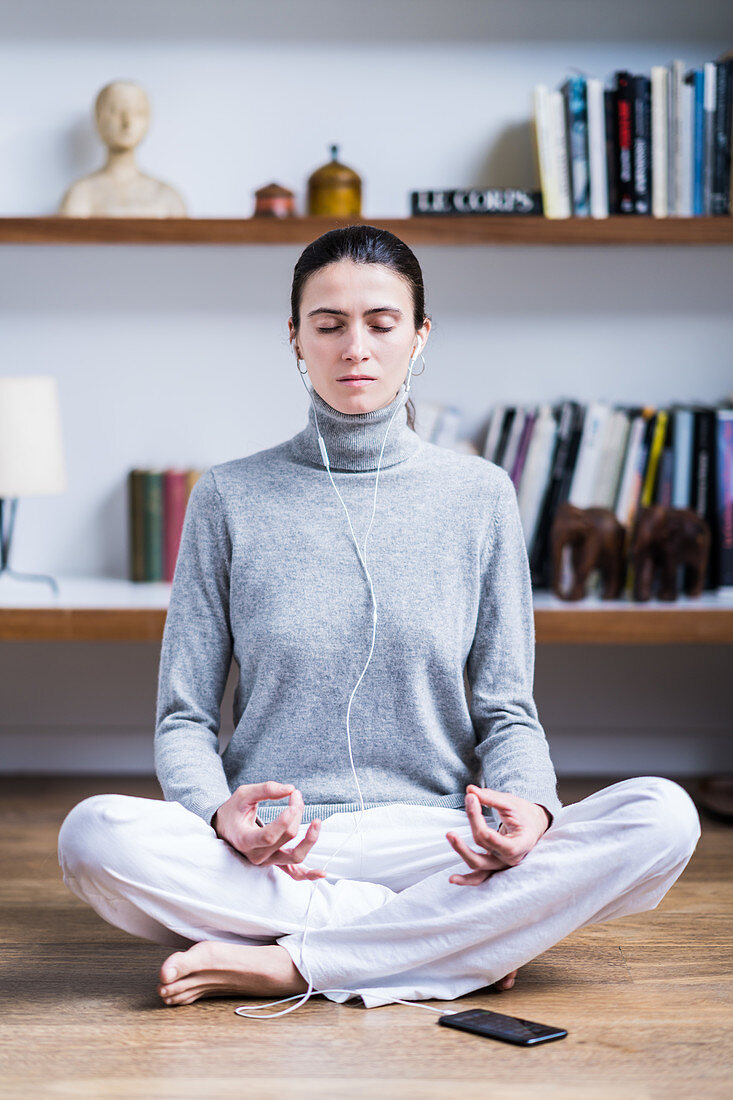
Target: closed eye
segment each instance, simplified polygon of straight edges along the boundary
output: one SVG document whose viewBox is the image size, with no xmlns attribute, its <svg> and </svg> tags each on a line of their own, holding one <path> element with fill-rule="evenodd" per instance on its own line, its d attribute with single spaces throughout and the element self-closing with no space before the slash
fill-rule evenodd
<svg viewBox="0 0 733 1100">
<path fill-rule="evenodd" d="M 327 333 L 339 331 L 341 326 L 330 326 L 328 327 L 318 327 L 317 330 L 320 333 Z M 395 326 L 388 327 L 372 326 L 375 331 L 384 333 L 393 331 Z"/>
</svg>

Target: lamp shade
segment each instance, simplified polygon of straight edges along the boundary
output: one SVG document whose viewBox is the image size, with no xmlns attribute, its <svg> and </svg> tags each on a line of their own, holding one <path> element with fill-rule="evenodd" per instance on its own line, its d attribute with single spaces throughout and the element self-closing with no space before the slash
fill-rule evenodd
<svg viewBox="0 0 733 1100">
<path fill-rule="evenodd" d="M 63 493 L 67 488 L 66 472 L 62 444 L 60 410 L 56 379 L 52 376 L 30 376 L 26 377 L 0 377 L 0 499 Z"/>
</svg>

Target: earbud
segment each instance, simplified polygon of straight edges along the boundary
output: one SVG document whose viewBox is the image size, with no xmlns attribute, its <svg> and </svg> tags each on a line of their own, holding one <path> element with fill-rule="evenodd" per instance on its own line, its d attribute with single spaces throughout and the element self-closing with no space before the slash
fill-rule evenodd
<svg viewBox="0 0 733 1100">
<path fill-rule="evenodd" d="M 423 345 L 422 338 L 418 336 L 417 344 L 414 350 L 412 359 L 415 359 L 420 352 Z"/>
</svg>

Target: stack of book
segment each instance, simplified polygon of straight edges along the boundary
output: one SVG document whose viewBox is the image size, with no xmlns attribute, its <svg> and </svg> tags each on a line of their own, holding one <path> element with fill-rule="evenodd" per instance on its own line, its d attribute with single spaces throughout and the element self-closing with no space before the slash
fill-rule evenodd
<svg viewBox="0 0 733 1100">
<path fill-rule="evenodd" d="M 129 471 L 127 479 L 129 528 L 129 578 L 134 581 L 172 581 L 181 537 L 188 498 L 195 483 L 204 471 L 200 469 L 184 469 L 136 468 Z"/>
<path fill-rule="evenodd" d="M 675 508 L 691 508 L 706 520 L 711 530 L 711 548 L 704 588 L 715 589 L 733 587 L 733 400 L 716 406 L 675 404 L 667 408 L 564 400 L 555 405 L 516 406 L 496 405 L 491 409 L 482 449 L 457 444 L 461 417 L 457 409 L 437 403 L 421 404 L 416 411 L 415 429 L 426 441 L 461 450 L 472 450 L 505 469 L 515 485 L 524 537 L 528 552 L 533 588 L 549 588 L 552 580 L 549 537 L 556 510 L 566 500 L 580 508 L 601 507 L 611 509 L 630 535 L 639 508 L 656 502 Z"/>
<path fill-rule="evenodd" d="M 604 218 L 614 214 L 644 214 L 660 218 L 732 214 L 733 190 L 731 183 L 731 147 L 733 143 L 733 58 L 728 57 L 689 71 L 683 60 L 651 67 L 650 76 L 617 70 L 608 89 L 600 79 L 589 75 L 571 75 L 557 91 L 538 83 L 533 90 L 535 138 L 545 217 L 555 218 L 582 217 Z"/>
</svg>

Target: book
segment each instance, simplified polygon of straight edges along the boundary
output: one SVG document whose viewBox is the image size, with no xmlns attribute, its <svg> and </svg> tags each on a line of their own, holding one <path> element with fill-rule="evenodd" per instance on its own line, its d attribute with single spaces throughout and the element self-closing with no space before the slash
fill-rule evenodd
<svg viewBox="0 0 733 1100">
<path fill-rule="evenodd" d="M 138 582 L 173 581 L 187 505 L 190 493 L 204 469 L 148 468 L 136 468 L 129 471 L 127 477 L 128 511 L 129 579 Z"/>
<path fill-rule="evenodd" d="M 528 445 L 526 458 L 517 490 L 517 494 L 521 521 L 527 552 L 530 558 L 533 552 L 540 511 L 550 477 L 551 467 L 558 427 L 557 421 L 549 404 L 544 404 L 539 407 Z"/>
<path fill-rule="evenodd" d="M 634 108 L 634 93 L 632 77 L 628 71 L 622 70 L 616 72 L 617 140 L 617 180 L 618 192 L 616 213 L 629 214 L 634 212 L 633 130 Z"/>
<path fill-rule="evenodd" d="M 603 85 L 600 79 L 588 77 L 586 83 L 590 204 L 590 215 L 594 218 L 607 218 L 609 214 L 609 195 L 608 176 L 606 170 L 607 141 L 606 132 L 606 116 Z"/>
<path fill-rule="evenodd" d="M 543 200 L 541 192 L 515 188 L 470 188 L 466 189 L 431 190 L 411 191 L 410 198 L 412 216 L 449 215 L 455 216 L 470 215 L 541 215 L 543 211 Z"/>
<path fill-rule="evenodd" d="M 173 580 L 189 492 L 189 480 L 188 471 L 179 469 L 168 469 L 164 471 L 163 484 L 163 579 L 169 583 Z"/>
<path fill-rule="evenodd" d="M 617 94 L 615 89 L 604 89 L 604 106 L 606 137 L 606 169 L 609 213 L 614 213 L 618 211 L 619 194 L 618 185 L 618 127 Z"/>
<path fill-rule="evenodd" d="M 572 212 L 574 216 L 585 217 L 590 216 L 590 197 L 587 102 L 585 77 L 581 75 L 574 75 L 567 78 L 561 87 L 565 114 L 566 146 L 566 154 L 569 167 L 570 189 Z"/>
<path fill-rule="evenodd" d="M 694 421 L 693 428 L 693 449 L 690 506 L 709 526 L 711 535 L 710 552 L 705 573 L 704 590 L 715 589 L 719 584 L 717 503 L 715 447 L 716 437 L 716 408 L 704 405 L 696 405 L 693 410 Z"/>
<path fill-rule="evenodd" d="M 704 109 L 704 73 L 702 69 L 697 69 L 690 72 L 686 78 L 693 86 L 694 103 L 693 108 L 692 203 L 692 216 L 701 216 L 704 212 L 703 194 L 704 172 L 705 116 Z"/>
<path fill-rule="evenodd" d="M 633 142 L 634 210 L 637 214 L 650 214 L 651 208 L 651 79 L 643 75 L 635 75 L 633 79 L 633 107 L 634 111 Z"/>
<path fill-rule="evenodd" d="M 668 121 L 669 71 L 666 66 L 652 66 L 651 71 L 651 120 L 652 142 L 651 167 L 652 215 L 658 218 L 668 217 L 669 211 L 668 175 L 669 141 Z"/>
<path fill-rule="evenodd" d="M 549 587 L 551 582 L 550 531 L 558 505 L 567 499 L 581 435 L 584 411 L 579 402 L 572 400 L 565 400 L 553 410 L 558 423 L 549 479 L 543 496 L 530 563 L 530 572 L 533 585 L 542 588 Z"/>
<path fill-rule="evenodd" d="M 711 205 L 711 215 L 728 214 L 730 202 L 731 149 L 731 119 L 733 112 L 731 101 L 731 85 L 733 81 L 733 60 L 725 60 L 715 63 L 716 71 L 714 133 Z"/>
<path fill-rule="evenodd" d="M 717 509 L 719 587 L 733 588 L 733 409 L 719 409 L 716 414 L 717 489 L 716 511 Z"/>
<path fill-rule="evenodd" d="M 703 112 L 704 124 L 703 147 L 703 214 L 708 215 L 712 214 L 713 190 L 713 174 L 715 155 L 715 124 L 716 84 L 717 70 L 714 62 L 706 62 L 703 67 Z"/>
</svg>

